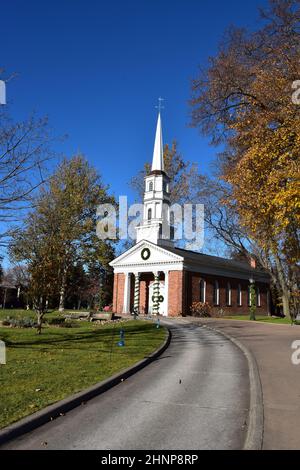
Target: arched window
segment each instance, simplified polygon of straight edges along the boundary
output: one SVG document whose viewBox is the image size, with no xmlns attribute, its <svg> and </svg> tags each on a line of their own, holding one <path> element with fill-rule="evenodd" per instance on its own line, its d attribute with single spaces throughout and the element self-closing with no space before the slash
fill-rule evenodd
<svg viewBox="0 0 300 470">
<path fill-rule="evenodd" d="M 175 215 L 173 210 L 170 210 L 169 218 L 170 222 L 170 225 L 173 226 L 175 221 Z"/>
<path fill-rule="evenodd" d="M 242 291 L 241 284 L 238 284 L 237 291 L 237 304 L 238 306 L 242 306 Z"/>
<path fill-rule="evenodd" d="M 152 218 L 152 210 L 150 207 L 148 210 L 148 220 L 149 222 Z"/>
<path fill-rule="evenodd" d="M 153 183 L 152 180 L 149 184 L 149 191 L 153 191 Z"/>
<path fill-rule="evenodd" d="M 231 306 L 231 286 L 229 282 L 228 282 L 226 286 L 226 302 L 227 306 Z"/>
<path fill-rule="evenodd" d="M 247 294 L 248 306 L 251 307 L 251 288 L 249 284 Z"/>
<path fill-rule="evenodd" d="M 256 306 L 259 307 L 261 306 L 261 301 L 260 290 L 258 286 L 256 289 Z"/>
<path fill-rule="evenodd" d="M 200 302 L 203 302 L 203 304 L 206 300 L 206 283 L 202 278 L 200 281 Z"/>
<path fill-rule="evenodd" d="M 217 280 L 214 283 L 214 289 L 213 293 L 214 305 L 219 306 L 220 304 L 219 288 L 219 284 Z"/>
</svg>

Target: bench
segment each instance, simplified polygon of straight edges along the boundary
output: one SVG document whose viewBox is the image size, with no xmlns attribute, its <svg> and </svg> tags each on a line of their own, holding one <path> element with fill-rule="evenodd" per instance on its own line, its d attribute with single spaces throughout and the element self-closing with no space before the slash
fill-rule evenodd
<svg viewBox="0 0 300 470">
<path fill-rule="evenodd" d="M 68 312 L 68 313 L 63 315 L 64 318 L 67 319 L 75 319 L 73 320 L 80 319 L 89 319 L 89 318 L 91 314 L 90 312 L 82 312 L 78 313 Z"/>
<path fill-rule="evenodd" d="M 90 319 L 90 321 L 99 320 L 111 320 L 115 317 L 114 316 L 113 312 L 109 312 L 105 313 L 95 313 L 91 314 Z"/>
</svg>

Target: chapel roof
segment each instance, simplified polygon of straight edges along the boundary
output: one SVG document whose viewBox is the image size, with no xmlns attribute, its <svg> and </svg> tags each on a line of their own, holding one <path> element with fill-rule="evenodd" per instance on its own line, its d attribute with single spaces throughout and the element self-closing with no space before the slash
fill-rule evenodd
<svg viewBox="0 0 300 470">
<path fill-rule="evenodd" d="M 264 270 L 260 268 L 253 268 L 246 262 L 239 261 L 216 256 L 210 255 L 205 254 L 181 248 L 164 246 L 163 248 L 173 253 L 183 257 L 185 262 L 192 264 L 205 266 L 228 269 L 257 277 L 254 275 L 265 276 L 267 281 L 269 278 L 268 273 Z"/>
</svg>

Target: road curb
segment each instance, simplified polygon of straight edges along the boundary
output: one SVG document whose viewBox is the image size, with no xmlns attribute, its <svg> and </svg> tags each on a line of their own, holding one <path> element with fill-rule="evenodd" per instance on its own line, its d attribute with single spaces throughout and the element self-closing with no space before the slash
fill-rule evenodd
<svg viewBox="0 0 300 470">
<path fill-rule="evenodd" d="M 261 381 L 257 364 L 255 357 L 249 349 L 237 339 L 217 328 L 206 325 L 202 323 L 201 325 L 224 336 L 237 346 L 245 355 L 248 363 L 250 387 L 250 398 L 249 419 L 246 437 L 243 450 L 261 450 L 263 442 L 264 422 L 263 395 Z"/>
<path fill-rule="evenodd" d="M 167 336 L 162 345 L 156 350 L 148 356 L 132 366 L 119 372 L 111 377 L 78 393 L 74 394 L 43 409 L 33 414 L 28 416 L 13 424 L 0 430 L 0 445 L 33 430 L 42 425 L 60 416 L 62 416 L 67 412 L 93 398 L 99 395 L 128 378 L 149 364 L 162 354 L 169 346 L 171 339 L 171 331 L 167 328 Z"/>
<path fill-rule="evenodd" d="M 244 320 L 233 318 L 223 318 L 222 316 L 221 320 L 225 322 L 235 321 L 236 322 L 250 323 L 254 325 L 270 325 L 278 327 L 285 327 L 298 326 L 300 325 L 289 323 L 276 323 L 258 320 L 255 321 L 251 320 Z"/>
</svg>

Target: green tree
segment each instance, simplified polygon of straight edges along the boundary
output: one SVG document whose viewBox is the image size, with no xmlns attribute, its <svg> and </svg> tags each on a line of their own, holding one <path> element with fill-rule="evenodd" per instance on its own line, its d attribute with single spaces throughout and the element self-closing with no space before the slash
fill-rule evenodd
<svg viewBox="0 0 300 470">
<path fill-rule="evenodd" d="M 27 267 L 29 279 L 29 283 L 26 290 L 29 299 L 30 298 L 37 316 L 37 328 L 39 335 L 42 330 L 42 324 L 44 316 L 47 311 L 49 304 L 59 288 L 59 280 L 58 276 L 59 266 L 59 258 L 56 252 L 55 232 L 52 226 L 44 227 L 40 220 L 38 212 L 29 213 L 25 226 L 18 230 L 15 230 L 11 235 L 10 251 L 11 259 L 17 262 L 23 261 Z"/>
<path fill-rule="evenodd" d="M 108 194 L 108 188 L 104 184 L 94 168 L 90 166 L 82 155 L 78 155 L 69 160 L 64 159 L 50 179 L 48 185 L 42 188 L 35 202 L 35 208 L 29 215 L 21 228 L 12 232 L 12 238 L 10 246 L 10 252 L 14 260 L 27 262 L 31 278 L 31 286 L 34 304 L 39 316 L 43 316 L 51 299 L 59 296 L 59 310 L 63 311 L 71 272 L 78 263 L 85 265 L 91 264 L 96 258 L 99 265 L 107 263 L 107 259 L 111 260 L 114 252 L 111 242 L 99 240 L 96 236 L 96 210 L 98 205 L 102 203 L 114 203 L 114 198 Z"/>
</svg>

